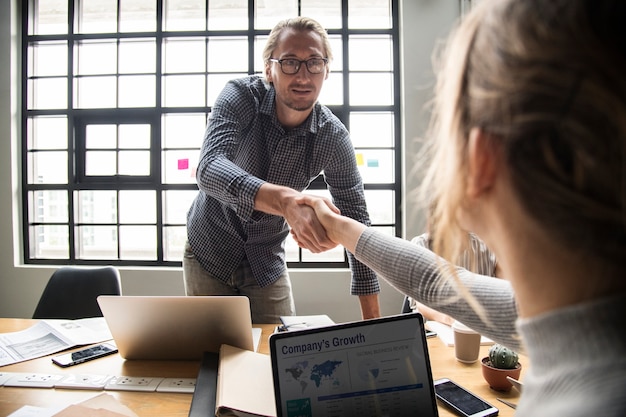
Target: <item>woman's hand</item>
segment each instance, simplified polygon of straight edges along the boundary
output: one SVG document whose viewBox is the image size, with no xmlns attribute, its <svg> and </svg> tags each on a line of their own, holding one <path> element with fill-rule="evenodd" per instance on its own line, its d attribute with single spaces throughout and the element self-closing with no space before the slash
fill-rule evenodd
<svg viewBox="0 0 626 417">
<path fill-rule="evenodd" d="M 366 226 L 350 218 L 341 215 L 339 210 L 331 201 L 323 197 L 303 194 L 295 200 L 300 204 L 304 204 L 313 208 L 318 220 L 326 232 L 326 236 L 332 241 L 343 246 L 353 254 L 357 241 L 361 234 L 366 228 Z M 300 246 L 297 236 L 294 237 Z"/>
</svg>

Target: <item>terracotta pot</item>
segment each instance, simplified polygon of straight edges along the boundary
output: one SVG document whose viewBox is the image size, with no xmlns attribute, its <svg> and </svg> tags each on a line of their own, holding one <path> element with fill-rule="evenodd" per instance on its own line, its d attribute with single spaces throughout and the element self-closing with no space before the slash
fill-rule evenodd
<svg viewBox="0 0 626 417">
<path fill-rule="evenodd" d="M 481 360 L 482 366 L 482 371 L 484 379 L 488 382 L 489 386 L 496 391 L 507 392 L 512 388 L 512 384 L 508 381 L 506 377 L 509 376 L 515 379 L 519 379 L 522 367 L 520 363 L 517 364 L 516 368 L 512 369 L 503 369 L 495 368 L 489 365 L 489 357 L 485 357 Z"/>
</svg>

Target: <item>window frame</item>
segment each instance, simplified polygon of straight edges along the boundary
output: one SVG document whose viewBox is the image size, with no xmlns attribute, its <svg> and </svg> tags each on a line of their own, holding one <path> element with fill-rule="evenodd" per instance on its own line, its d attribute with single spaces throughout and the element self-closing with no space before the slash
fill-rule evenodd
<svg viewBox="0 0 626 417">
<path fill-rule="evenodd" d="M 163 31 L 163 14 L 164 0 L 157 0 L 156 31 L 139 33 L 75 33 L 72 29 L 76 20 L 73 5 L 79 8 L 80 1 L 68 0 L 68 34 L 32 35 L 28 32 L 34 18 L 29 14 L 37 0 L 23 1 L 22 40 L 22 180 L 23 219 L 22 223 L 24 262 L 28 264 L 74 264 L 95 265 L 179 267 L 182 261 L 165 260 L 164 236 L 163 193 L 168 190 L 198 190 L 195 184 L 167 184 L 162 179 L 162 165 L 164 146 L 161 142 L 163 115 L 179 113 L 210 114 L 210 105 L 187 107 L 163 107 L 163 51 L 166 40 L 178 38 L 204 38 L 206 43 L 214 37 L 244 37 L 248 39 L 248 74 L 259 74 L 255 66 L 255 50 L 259 37 L 267 36 L 269 30 L 255 28 L 254 0 L 248 0 L 248 28 L 244 30 Z M 364 183 L 364 190 L 391 190 L 394 194 L 392 223 L 372 223 L 374 227 L 392 228 L 394 236 L 402 236 L 402 148 L 400 94 L 400 77 L 399 0 L 390 0 L 392 27 L 383 29 L 357 29 L 348 27 L 348 2 L 357 0 L 341 0 L 342 18 L 341 28 L 327 30 L 330 37 L 340 37 L 343 47 L 341 51 L 343 66 L 341 71 L 343 100 L 341 105 L 325 105 L 350 129 L 350 113 L 355 112 L 391 112 L 393 116 L 393 145 L 394 183 Z M 79 76 L 75 75 L 74 51 L 79 41 L 105 39 L 119 41 L 137 38 L 154 38 L 156 43 L 155 106 L 145 108 L 128 108 L 82 109 L 74 107 L 75 83 Z M 148 189 L 156 191 L 156 260 L 120 259 L 118 242 L 118 259 L 79 259 L 76 234 L 78 223 L 75 218 L 74 201 L 77 191 L 88 190 L 125 190 Z M 135 123 L 141 120 L 148 121 L 152 127 L 151 138 L 151 176 L 136 178 L 121 176 L 113 178 L 89 178 L 84 175 L 84 144 L 81 140 L 81 129 L 92 120 L 107 123 Z M 392 52 L 392 103 L 388 105 L 350 105 L 350 76 L 358 71 L 349 71 L 349 38 L 363 35 L 390 36 Z M 29 119 L 34 116 L 50 116 L 67 115 L 67 160 L 68 180 L 66 184 L 38 184 L 29 182 L 29 134 Z M 64 109 L 29 109 L 30 80 L 41 78 L 29 74 L 29 44 L 44 41 L 67 41 L 67 103 Z M 38 239 L 31 231 L 32 226 L 68 226 L 68 256 L 63 258 L 39 258 L 31 255 L 32 240 Z M 68 208 L 67 222 L 38 222 L 32 218 L 29 200 L 31 193 L 47 190 L 66 191 Z M 298 262 L 287 261 L 288 268 L 349 268 L 345 253 L 341 262 L 323 261 L 304 261 L 300 248 Z M 326 186 L 321 175 L 310 184 L 309 190 L 324 190 Z M 390 150 L 385 146 L 363 148 L 369 151 Z M 212 73 L 205 67 L 204 80 Z M 116 225 L 119 231 L 119 215 Z M 119 70 L 114 76 L 119 77 Z"/>
</svg>

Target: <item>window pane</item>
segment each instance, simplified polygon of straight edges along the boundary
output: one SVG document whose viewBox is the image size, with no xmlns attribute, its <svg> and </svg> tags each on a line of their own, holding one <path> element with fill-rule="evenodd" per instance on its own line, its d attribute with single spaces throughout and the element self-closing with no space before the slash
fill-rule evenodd
<svg viewBox="0 0 626 417">
<path fill-rule="evenodd" d="M 85 190 L 76 192 L 75 199 L 76 210 L 75 212 L 76 222 L 83 224 L 115 224 L 117 221 L 117 192 L 113 190 Z"/>
<path fill-rule="evenodd" d="M 117 127 L 112 124 L 105 125 L 91 124 L 86 126 L 86 132 L 85 145 L 86 149 L 113 149 L 117 148 Z"/>
<path fill-rule="evenodd" d="M 255 38 L 254 55 L 254 67 L 255 73 L 264 73 L 265 64 L 263 60 L 263 50 L 267 41 L 268 37 L 266 36 L 258 36 Z"/>
<path fill-rule="evenodd" d="M 195 150 L 173 151 L 167 151 L 163 152 L 164 161 L 162 169 L 163 173 L 163 183 L 173 184 L 176 183 L 181 184 L 185 183 L 190 184 L 196 183 L 196 172 L 200 151 L 199 149 Z"/>
<path fill-rule="evenodd" d="M 117 170 L 116 151 L 87 151 L 85 154 L 85 176 L 111 176 L 117 174 Z"/>
<path fill-rule="evenodd" d="M 156 223 L 156 192 L 153 190 L 121 190 L 119 193 L 119 223 L 134 223 L 145 224 Z"/>
<path fill-rule="evenodd" d="M 68 159 L 67 152 L 49 152 L 28 152 L 28 165 L 30 169 L 28 171 L 28 180 L 29 184 L 67 184 L 68 180 L 68 174 L 67 169 Z"/>
<path fill-rule="evenodd" d="M 343 72 L 343 43 L 340 37 L 329 35 L 329 40 L 332 50 L 333 56 L 333 61 L 329 64 L 331 72 Z"/>
<path fill-rule="evenodd" d="M 351 105 L 393 105 L 393 73 L 350 73 L 350 91 L 349 93 Z"/>
<path fill-rule="evenodd" d="M 177 76 L 171 75 L 163 77 L 164 89 L 163 106 L 170 107 L 204 106 L 205 102 L 205 75 L 195 75 Z"/>
<path fill-rule="evenodd" d="M 299 262 L 300 258 L 300 252 L 299 247 L 293 238 L 289 234 L 285 242 L 285 258 L 286 262 Z"/>
<path fill-rule="evenodd" d="M 246 38 L 210 38 L 208 44 L 208 70 L 211 72 L 245 72 L 248 68 L 248 46 Z"/>
<path fill-rule="evenodd" d="M 248 29 L 248 0 L 229 0 L 227 1 L 209 1 L 209 11 L 208 26 L 209 30 L 227 30 Z"/>
<path fill-rule="evenodd" d="M 166 148 L 200 148 L 202 144 L 206 123 L 206 115 L 203 113 L 199 114 L 167 114 L 163 115 L 162 122 L 163 146 Z"/>
<path fill-rule="evenodd" d="M 116 41 L 104 40 L 102 41 L 79 41 L 77 44 L 74 64 L 75 64 L 77 75 L 115 74 L 117 70 L 117 46 Z"/>
<path fill-rule="evenodd" d="M 385 234 L 389 236 L 395 236 L 395 229 L 393 226 L 379 227 L 374 226 L 373 228 L 380 232 Z"/>
<path fill-rule="evenodd" d="M 120 0 L 120 13 L 119 32 L 147 32 L 156 30 L 156 2 L 153 0 Z"/>
<path fill-rule="evenodd" d="M 206 17 L 205 0 L 164 0 L 164 29 L 167 31 L 181 31 L 204 30 L 206 26 L 205 17 Z"/>
<path fill-rule="evenodd" d="M 341 0 L 301 0 L 300 4 L 301 10 L 301 15 L 310 17 L 318 21 L 325 29 L 337 28 L 341 28 L 342 23 L 341 8 Z"/>
<path fill-rule="evenodd" d="M 119 73 L 125 74 L 138 73 L 154 73 L 156 70 L 156 44 L 154 40 L 138 39 L 136 40 L 126 40 L 120 41 L 119 48 Z"/>
<path fill-rule="evenodd" d="M 201 72 L 205 70 L 206 58 L 206 42 L 204 38 L 184 38 L 180 39 L 166 39 L 164 42 L 164 73 L 180 73 Z"/>
<path fill-rule="evenodd" d="M 117 0 L 80 0 L 81 7 L 77 7 L 78 29 L 80 33 L 113 33 L 117 31 Z"/>
<path fill-rule="evenodd" d="M 120 92 L 119 97 L 119 107 L 151 107 L 155 106 L 156 96 L 155 88 L 156 90 L 156 80 L 155 76 L 119 76 L 119 83 Z"/>
<path fill-rule="evenodd" d="M 38 117 L 33 117 L 29 119 L 28 139 L 28 150 L 39 149 L 67 149 L 68 138 L 67 117 L 40 116 Z"/>
<path fill-rule="evenodd" d="M 33 15 L 34 13 L 33 19 L 29 19 L 29 21 L 33 26 L 29 28 L 29 35 L 66 34 L 68 29 L 68 2 L 63 0 L 58 0 L 56 1 L 39 1 L 34 9 Z"/>
<path fill-rule="evenodd" d="M 258 29 L 271 29 L 281 20 L 295 16 L 298 16 L 298 0 L 267 0 L 262 2 L 256 1 L 255 4 L 255 27 Z"/>
<path fill-rule="evenodd" d="M 120 242 L 120 259 L 138 259 L 151 260 L 156 259 L 156 226 L 120 226 Z"/>
<path fill-rule="evenodd" d="M 32 223 L 68 223 L 68 195 L 66 190 L 38 190 L 28 192 L 28 199 L 29 217 Z"/>
<path fill-rule="evenodd" d="M 351 112 L 350 117 L 349 127 L 352 142 L 356 148 L 371 147 L 390 147 L 394 146 L 393 136 L 394 128 L 393 122 L 394 120 L 392 112 Z"/>
<path fill-rule="evenodd" d="M 361 28 L 392 28 L 391 13 L 391 4 L 390 0 L 368 0 L 368 7 L 363 7 L 363 3 L 356 1 L 348 1 L 348 24 L 350 29 Z"/>
<path fill-rule="evenodd" d="M 343 83 L 342 74 L 337 72 L 330 72 L 328 79 L 324 83 L 323 87 L 320 93 L 319 100 L 320 103 L 326 105 L 339 105 L 343 104 Z"/>
<path fill-rule="evenodd" d="M 123 124 L 119 126 L 119 148 L 125 149 L 136 148 L 150 149 L 151 137 L 151 126 L 147 124 Z"/>
<path fill-rule="evenodd" d="M 42 79 L 29 80 L 29 85 L 30 93 L 28 105 L 28 109 L 63 109 L 67 108 L 67 78 L 46 78 Z"/>
<path fill-rule="evenodd" d="M 365 195 L 368 211 L 370 215 L 370 219 L 373 225 L 380 224 L 391 224 L 395 223 L 395 207 L 394 190 L 366 190 Z"/>
<path fill-rule="evenodd" d="M 246 76 L 246 74 L 243 73 L 239 74 L 209 74 L 208 78 L 207 99 L 207 106 L 213 106 L 217 98 L 227 83 L 229 81 L 235 78 L 238 78 Z"/>
<path fill-rule="evenodd" d="M 173 224 L 182 225 L 186 224 L 186 215 L 192 202 L 197 195 L 199 191 L 191 190 L 167 190 L 163 192 L 163 220 L 165 224 Z"/>
<path fill-rule="evenodd" d="M 77 107 L 82 108 L 112 108 L 116 106 L 117 86 L 115 77 L 82 77 L 76 79 L 76 85 Z"/>
<path fill-rule="evenodd" d="M 39 225 L 39 226 L 29 226 L 29 253 L 31 258 L 38 259 L 44 258 L 49 259 L 67 259 L 69 256 L 68 229 L 68 225 Z"/>
<path fill-rule="evenodd" d="M 325 252 L 315 254 L 306 249 L 302 249 L 302 261 L 307 262 L 343 262 L 345 258 L 345 250 L 342 246 L 338 246 L 334 248 Z M 291 235 L 288 237 L 291 238 Z"/>
<path fill-rule="evenodd" d="M 392 46 L 391 37 L 387 36 L 350 36 L 350 71 L 393 71 L 392 50 Z"/>
<path fill-rule="evenodd" d="M 142 176 L 149 176 L 151 171 L 150 168 L 151 157 L 149 151 L 120 151 L 118 156 L 119 160 L 119 175 Z"/>
<path fill-rule="evenodd" d="M 356 155 L 357 165 L 361 174 L 364 183 L 394 183 L 394 171 L 393 150 L 358 150 Z"/>
<path fill-rule="evenodd" d="M 181 262 L 183 258 L 184 247 L 187 237 L 187 232 L 186 227 L 182 226 L 176 227 L 164 227 L 164 231 L 163 236 L 164 240 L 163 244 L 164 248 L 164 260 L 172 262 L 175 261 Z"/>
<path fill-rule="evenodd" d="M 67 42 L 58 42 L 36 42 L 29 45 L 29 76 L 50 76 L 67 75 L 67 63 L 68 49 Z"/>
<path fill-rule="evenodd" d="M 118 259 L 117 250 L 117 226 L 93 226 L 80 226 L 76 227 L 77 243 L 77 255 L 78 259 L 100 259 L 104 260 L 111 259 Z"/>
</svg>

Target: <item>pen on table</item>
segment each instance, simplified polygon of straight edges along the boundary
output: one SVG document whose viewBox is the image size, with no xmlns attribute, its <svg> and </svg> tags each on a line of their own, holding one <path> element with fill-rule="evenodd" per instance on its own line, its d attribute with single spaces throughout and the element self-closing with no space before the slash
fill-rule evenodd
<svg viewBox="0 0 626 417">
<path fill-rule="evenodd" d="M 497 398 L 497 400 L 501 402 L 514 409 L 516 409 L 517 405 L 513 403 L 508 401 L 501 398 Z"/>
<path fill-rule="evenodd" d="M 309 327 L 310 325 L 311 324 L 304 322 L 300 323 L 293 323 L 286 325 L 282 325 L 278 326 L 278 331 L 283 332 L 281 331 L 286 331 L 290 328 L 296 326 L 298 326 Z"/>
</svg>

